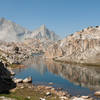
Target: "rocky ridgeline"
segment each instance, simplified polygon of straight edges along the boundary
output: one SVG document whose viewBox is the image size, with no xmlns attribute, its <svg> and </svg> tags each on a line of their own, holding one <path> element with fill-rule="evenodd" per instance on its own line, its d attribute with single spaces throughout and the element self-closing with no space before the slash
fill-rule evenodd
<svg viewBox="0 0 100 100">
<path fill-rule="evenodd" d="M 99 58 L 100 54 L 100 26 L 95 26 L 97 27 L 89 27 L 79 32 L 74 33 L 67 37 L 62 40 L 59 41 L 48 47 L 47 52 L 45 54 L 46 57 L 50 58 L 54 58 L 55 60 L 67 62 L 76 63 L 86 64 L 91 65 L 89 64 L 96 65 L 100 65 L 100 56 Z"/>
<path fill-rule="evenodd" d="M 14 22 L 11 21 L 4 18 L 0 18 L 0 40 L 12 42 L 13 41 L 22 41 L 26 39 L 27 38 L 44 39 L 42 40 L 48 39 L 52 41 L 55 41 L 59 39 L 59 36 L 54 33 L 56 32 L 51 31 L 48 29 L 47 29 L 45 25 L 42 25 L 38 28 L 32 31 L 29 30 L 19 25 Z"/>
</svg>

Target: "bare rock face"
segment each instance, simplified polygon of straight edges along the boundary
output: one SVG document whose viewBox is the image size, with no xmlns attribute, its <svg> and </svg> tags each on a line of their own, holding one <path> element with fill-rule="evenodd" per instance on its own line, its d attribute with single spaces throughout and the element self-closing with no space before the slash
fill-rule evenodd
<svg viewBox="0 0 100 100">
<path fill-rule="evenodd" d="M 98 26 L 94 27 L 89 27 L 79 32 L 76 32 L 76 33 L 69 36 L 62 40 L 57 42 L 47 49 L 47 52 L 45 54 L 46 57 L 50 57 L 55 59 L 56 60 L 68 62 L 80 63 L 89 64 L 100 65 L 100 56 L 99 58 L 100 54 L 100 27 Z"/>
<path fill-rule="evenodd" d="M 45 56 L 48 58 L 52 58 L 56 57 L 60 56 L 59 57 L 63 55 L 64 52 L 63 52 L 62 48 L 59 48 L 59 44 L 60 42 L 60 41 L 53 44 L 48 47 L 46 53 L 45 51 Z"/>
</svg>

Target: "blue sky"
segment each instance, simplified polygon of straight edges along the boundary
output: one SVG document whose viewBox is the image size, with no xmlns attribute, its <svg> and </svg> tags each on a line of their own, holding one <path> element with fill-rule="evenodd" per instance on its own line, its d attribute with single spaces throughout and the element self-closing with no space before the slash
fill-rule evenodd
<svg viewBox="0 0 100 100">
<path fill-rule="evenodd" d="M 0 0 L 0 17 L 5 17 L 5 18 L 13 21 L 31 30 L 32 30 L 39 27 L 40 25 L 45 24 L 49 29 L 54 31 L 58 34 L 63 37 L 76 31 L 80 30 L 89 26 L 91 26 L 100 25 L 100 0 Z"/>
</svg>

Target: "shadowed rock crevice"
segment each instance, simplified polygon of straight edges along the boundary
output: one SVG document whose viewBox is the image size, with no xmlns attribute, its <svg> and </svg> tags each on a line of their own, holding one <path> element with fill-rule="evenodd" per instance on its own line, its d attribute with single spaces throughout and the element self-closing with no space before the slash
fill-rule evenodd
<svg viewBox="0 0 100 100">
<path fill-rule="evenodd" d="M 0 64 L 0 93 L 9 93 L 9 90 L 14 88 L 15 86 L 16 88 L 16 84 L 12 81 L 11 76 L 11 74 L 7 69 L 1 61 Z"/>
</svg>

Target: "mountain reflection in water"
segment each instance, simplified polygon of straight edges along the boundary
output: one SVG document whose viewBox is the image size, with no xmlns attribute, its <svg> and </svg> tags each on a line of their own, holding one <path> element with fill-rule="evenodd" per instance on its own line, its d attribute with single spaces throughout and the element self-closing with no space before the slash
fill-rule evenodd
<svg viewBox="0 0 100 100">
<path fill-rule="evenodd" d="M 14 71 L 16 72 L 16 76 L 14 77 L 20 78 L 24 78 L 32 75 L 33 83 L 45 83 L 52 82 L 55 84 L 52 86 L 57 87 L 61 87 L 70 92 L 74 95 L 81 94 L 79 95 L 83 94 L 85 95 L 93 93 L 93 91 L 98 90 L 100 90 L 100 69 L 99 67 L 87 66 L 73 65 L 69 64 L 59 63 L 53 61 L 49 59 L 43 59 L 42 56 L 34 56 L 29 59 L 23 62 L 23 64 L 27 67 L 23 68 L 16 68 Z"/>
</svg>

